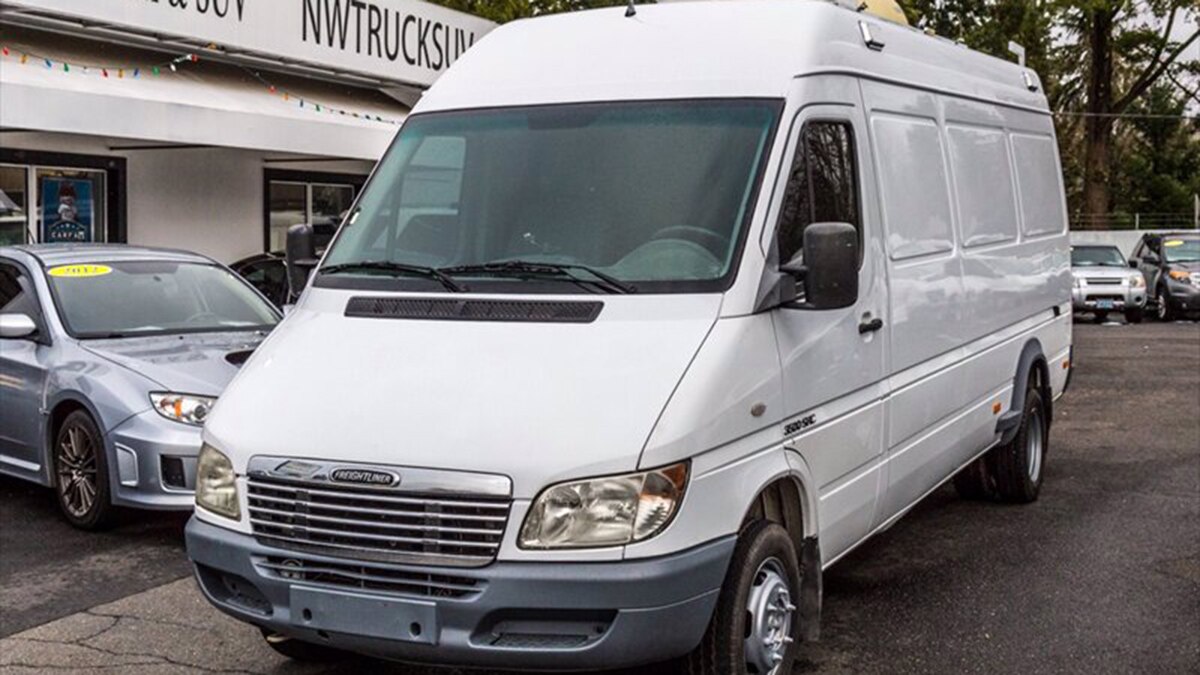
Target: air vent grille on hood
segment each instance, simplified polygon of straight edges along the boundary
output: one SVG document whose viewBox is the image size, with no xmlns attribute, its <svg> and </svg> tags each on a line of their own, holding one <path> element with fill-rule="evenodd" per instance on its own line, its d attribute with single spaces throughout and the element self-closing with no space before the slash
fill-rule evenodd
<svg viewBox="0 0 1200 675">
<path fill-rule="evenodd" d="M 433 320 L 566 323 L 590 323 L 598 317 L 603 307 L 603 303 L 594 301 L 534 301 L 430 299 L 381 297 L 355 297 L 350 300 L 345 311 L 346 317 Z"/>
</svg>

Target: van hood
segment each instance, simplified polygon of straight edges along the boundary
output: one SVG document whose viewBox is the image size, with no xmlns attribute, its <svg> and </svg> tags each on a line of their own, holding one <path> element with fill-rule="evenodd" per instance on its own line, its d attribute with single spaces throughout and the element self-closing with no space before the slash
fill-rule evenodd
<svg viewBox="0 0 1200 675">
<path fill-rule="evenodd" d="M 205 440 L 227 454 L 241 473 L 252 455 L 265 455 L 500 474 L 512 478 L 515 498 L 532 498 L 547 484 L 574 478 L 636 470 L 641 451 L 667 401 L 719 314 L 720 295 L 587 296 L 605 305 L 592 323 L 421 320 L 344 317 L 350 292 L 313 288 L 263 345 L 216 405 L 205 427 Z"/>
<path fill-rule="evenodd" d="M 96 355 L 125 367 L 149 379 L 164 391 L 215 397 L 220 395 L 246 358 L 263 340 L 264 334 L 259 332 L 236 331 L 231 332 L 163 335 L 114 339 L 80 340 L 81 347 Z"/>
</svg>

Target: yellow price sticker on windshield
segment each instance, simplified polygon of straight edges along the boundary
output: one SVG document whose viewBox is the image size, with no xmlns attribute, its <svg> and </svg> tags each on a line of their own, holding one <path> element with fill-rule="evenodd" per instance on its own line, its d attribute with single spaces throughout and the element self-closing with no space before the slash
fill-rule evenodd
<svg viewBox="0 0 1200 675">
<path fill-rule="evenodd" d="M 1185 242 L 1181 239 L 1174 239 L 1163 242 L 1163 246 L 1168 247 L 1175 247 L 1182 246 Z"/>
<path fill-rule="evenodd" d="M 50 276 L 62 278 L 84 278 L 102 276 L 112 273 L 112 268 L 104 265 L 81 264 L 54 267 L 47 272 Z"/>
</svg>

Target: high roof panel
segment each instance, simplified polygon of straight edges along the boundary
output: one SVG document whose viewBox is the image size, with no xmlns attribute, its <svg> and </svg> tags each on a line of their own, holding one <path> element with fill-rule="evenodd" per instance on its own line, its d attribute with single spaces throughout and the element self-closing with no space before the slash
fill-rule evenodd
<svg viewBox="0 0 1200 675">
<path fill-rule="evenodd" d="M 1041 110 L 1047 107 L 1043 96 L 1026 88 L 1023 69 L 1016 64 L 974 52 L 951 42 L 822 0 L 747 0 L 741 1 L 691 2 L 638 6 L 636 16 L 626 18 L 624 8 L 595 10 L 513 22 L 492 32 L 473 48 L 427 93 L 415 110 L 606 100 L 701 97 L 784 97 L 794 77 L 818 72 L 849 71 Z M 886 44 L 881 52 L 867 48 L 859 25 L 866 22 L 875 38 Z"/>
</svg>

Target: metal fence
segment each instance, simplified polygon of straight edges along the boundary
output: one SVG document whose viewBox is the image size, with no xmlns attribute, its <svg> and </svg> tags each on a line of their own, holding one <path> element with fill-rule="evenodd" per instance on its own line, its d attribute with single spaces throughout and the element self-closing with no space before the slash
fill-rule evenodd
<svg viewBox="0 0 1200 675">
<path fill-rule="evenodd" d="M 1076 231 L 1109 230 L 1161 230 L 1200 229 L 1200 224 L 1195 213 L 1108 213 L 1104 214 L 1077 214 L 1071 218 L 1070 229 Z"/>
</svg>

